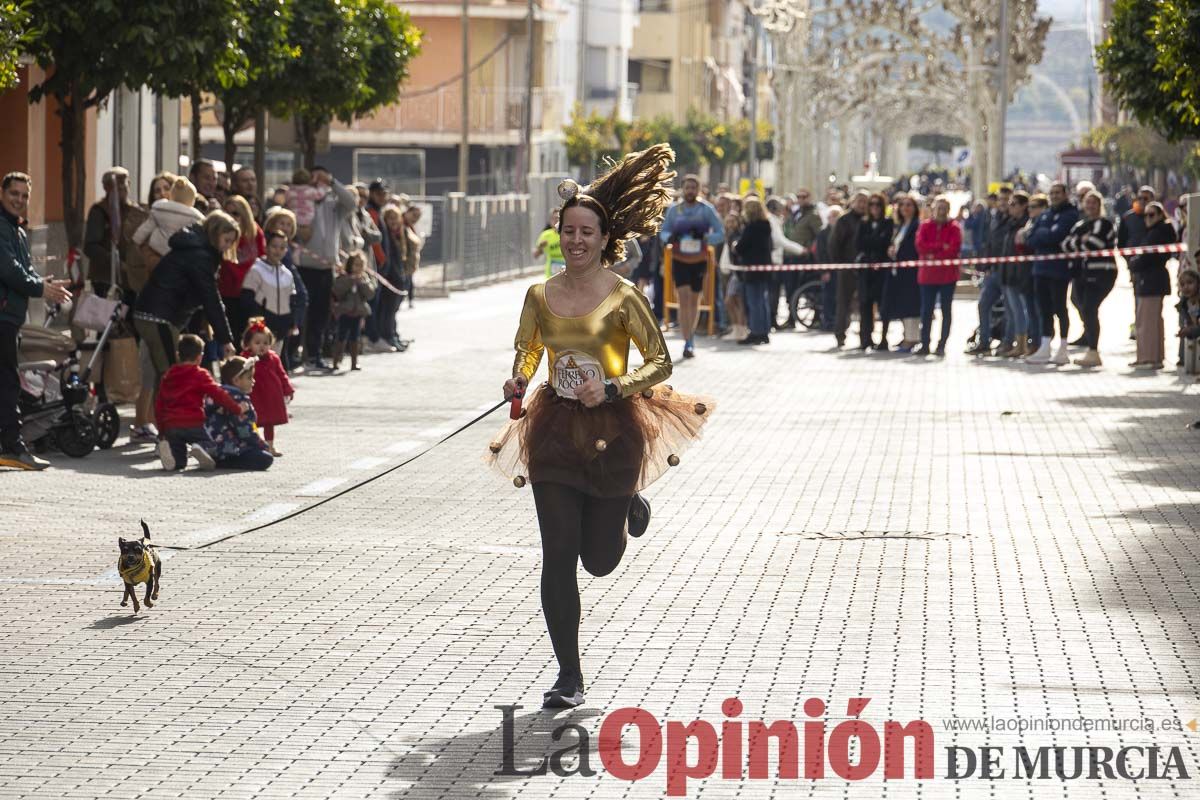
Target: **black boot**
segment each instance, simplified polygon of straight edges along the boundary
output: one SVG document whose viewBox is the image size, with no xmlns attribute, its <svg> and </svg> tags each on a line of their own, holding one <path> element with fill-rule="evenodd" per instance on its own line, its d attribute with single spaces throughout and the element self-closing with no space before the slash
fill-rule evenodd
<svg viewBox="0 0 1200 800">
<path fill-rule="evenodd" d="M 628 532 L 631 537 L 641 537 L 647 530 L 651 514 L 651 508 L 649 503 L 642 495 L 635 493 L 632 498 L 628 515 Z"/>
</svg>

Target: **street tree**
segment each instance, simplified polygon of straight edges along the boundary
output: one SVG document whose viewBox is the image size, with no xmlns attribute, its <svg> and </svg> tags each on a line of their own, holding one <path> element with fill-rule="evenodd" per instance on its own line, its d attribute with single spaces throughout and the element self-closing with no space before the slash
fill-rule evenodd
<svg viewBox="0 0 1200 800">
<path fill-rule="evenodd" d="M 27 33 L 26 28 L 29 22 L 29 16 L 22 3 L 15 0 L 0 0 L 0 93 L 15 86 L 19 83 L 18 68 L 18 60 L 23 50 L 23 41 Z"/>
<path fill-rule="evenodd" d="M 259 112 L 273 108 L 286 109 L 303 87 L 288 84 L 281 79 L 290 60 L 298 55 L 298 50 L 288 43 L 288 30 L 292 21 L 293 3 L 289 0 L 242 0 L 241 7 L 247 23 L 235 31 L 239 50 L 245 54 L 247 65 L 244 80 L 217 85 L 212 91 L 220 106 L 224 143 L 224 161 L 232 166 L 236 151 L 234 136 L 254 121 Z"/>
<path fill-rule="evenodd" d="M 109 0 L 25 0 L 33 34 L 26 39 L 26 51 L 46 72 L 46 78 L 30 90 L 30 101 L 35 103 L 52 96 L 61 121 L 62 185 L 64 220 L 69 246 L 78 247 L 83 235 L 83 203 L 87 192 L 84 147 L 86 110 L 102 105 L 116 88 L 148 86 L 165 94 L 182 94 L 181 88 L 196 77 L 192 70 L 203 61 L 214 70 L 229 70 L 235 74 L 223 76 L 236 81 L 238 54 L 236 45 L 228 42 L 227 28 L 236 24 L 236 0 L 194 0 L 187 4 L 127 3 L 119 7 Z M 210 34 L 225 27 L 225 37 Z"/>
<path fill-rule="evenodd" d="M 1113 97 L 1143 125 L 1161 131 L 1169 140 L 1200 137 L 1200 58 L 1195 51 L 1195 43 L 1200 35 L 1200 0 L 1116 0 L 1106 39 L 1097 49 L 1098 61 Z"/>
<path fill-rule="evenodd" d="M 293 16 L 303 23 L 288 27 L 288 43 L 297 52 L 284 69 L 283 81 L 302 90 L 291 105 L 306 165 L 311 168 L 315 162 L 317 133 L 334 119 L 347 123 L 397 99 L 401 82 L 407 78 L 409 61 L 420 51 L 421 32 L 413 26 L 410 16 L 385 0 L 293 0 Z"/>
</svg>

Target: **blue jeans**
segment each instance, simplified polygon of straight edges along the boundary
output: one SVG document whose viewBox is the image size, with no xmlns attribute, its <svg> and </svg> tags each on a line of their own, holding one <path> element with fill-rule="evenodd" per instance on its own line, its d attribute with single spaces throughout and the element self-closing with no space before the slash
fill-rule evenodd
<svg viewBox="0 0 1200 800">
<path fill-rule="evenodd" d="M 991 318 L 993 307 L 1003 294 L 1003 287 L 998 273 L 993 270 L 985 275 L 981 284 L 978 302 L 979 326 L 980 335 L 979 340 L 980 345 L 990 346 L 991 340 Z"/>
<path fill-rule="evenodd" d="M 751 335 L 769 335 L 771 321 L 767 295 L 771 284 L 764 274 L 760 273 L 743 282 L 743 296 L 748 318 L 748 327 Z"/>
<path fill-rule="evenodd" d="M 726 313 L 724 301 L 725 295 L 725 281 L 719 272 L 715 275 L 714 288 L 715 323 L 718 329 L 723 329 L 728 327 L 728 321 Z"/>
<path fill-rule="evenodd" d="M 931 342 L 931 328 L 935 305 L 940 305 L 941 313 L 941 334 L 938 343 L 944 345 L 948 338 L 950 329 L 952 313 L 952 302 L 955 289 L 955 283 L 933 285 L 920 285 L 921 305 L 921 342 L 928 348 Z"/>
<path fill-rule="evenodd" d="M 1029 327 L 1025 296 L 1017 286 L 1003 286 L 1006 307 L 1005 328 L 1005 337 L 1006 343 L 1011 343 L 1028 333 Z"/>
</svg>

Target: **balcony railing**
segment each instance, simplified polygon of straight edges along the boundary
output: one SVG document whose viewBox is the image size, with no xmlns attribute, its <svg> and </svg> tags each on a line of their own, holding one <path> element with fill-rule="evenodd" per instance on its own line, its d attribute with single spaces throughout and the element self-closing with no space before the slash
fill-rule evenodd
<svg viewBox="0 0 1200 800">
<path fill-rule="evenodd" d="M 424 132 L 453 133 L 461 131 L 461 89 L 454 85 L 429 92 L 401 98 L 397 104 L 384 108 L 372 116 L 356 120 L 351 126 L 352 131 L 381 131 L 394 130 Z M 469 92 L 470 130 L 474 133 L 502 133 L 520 131 L 523 124 L 523 115 L 527 94 L 526 89 L 514 87 L 479 87 Z M 532 95 L 532 124 L 535 129 L 542 129 L 548 111 L 552 115 L 561 108 L 563 100 L 560 89 L 536 87 Z"/>
</svg>

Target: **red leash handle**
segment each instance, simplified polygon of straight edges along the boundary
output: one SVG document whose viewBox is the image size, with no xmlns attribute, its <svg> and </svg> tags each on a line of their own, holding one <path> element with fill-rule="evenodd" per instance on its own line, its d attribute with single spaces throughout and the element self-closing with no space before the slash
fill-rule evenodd
<svg viewBox="0 0 1200 800">
<path fill-rule="evenodd" d="M 518 386 L 512 397 L 510 408 L 510 420 L 519 420 L 522 415 L 522 401 L 525 391 L 524 387 Z"/>
</svg>

